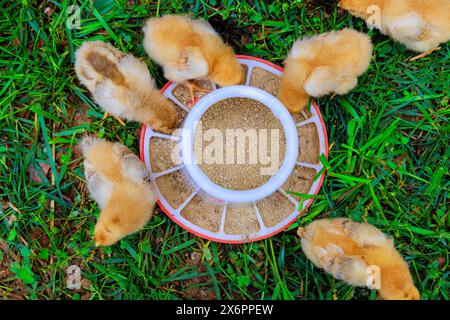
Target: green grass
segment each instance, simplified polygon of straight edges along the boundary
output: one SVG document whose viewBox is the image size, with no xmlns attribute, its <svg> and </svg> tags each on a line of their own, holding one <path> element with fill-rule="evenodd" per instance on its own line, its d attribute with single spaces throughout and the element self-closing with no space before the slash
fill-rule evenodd
<svg viewBox="0 0 450 320">
<path fill-rule="evenodd" d="M 93 7 L 88 0 L 77 3 L 81 10 L 81 29 L 70 29 L 66 27 L 68 1 L 0 1 L 0 80 L 0 239 L 0 296 L 15 299 L 163 299 L 186 298 L 261 299 L 376 299 L 376 292 L 345 285 L 314 267 L 302 253 L 295 229 L 318 217 L 349 217 L 358 221 L 368 221 L 394 237 L 396 246 L 409 263 L 414 279 L 424 299 L 449 299 L 449 283 L 449 147 L 450 125 L 449 121 L 450 51 L 448 44 L 428 57 L 412 62 L 407 60 L 415 54 L 376 31 L 368 31 L 363 21 L 338 10 L 332 1 L 209 1 L 96 1 Z M 195 237 L 173 223 L 159 210 L 143 231 L 126 238 L 112 248 L 93 249 L 92 233 L 99 210 L 87 196 L 77 143 L 82 133 L 91 132 L 125 144 L 137 152 L 139 140 L 139 124 L 128 122 L 125 128 L 112 118 L 102 121 L 102 113 L 76 79 L 73 69 L 73 52 L 85 39 L 105 39 L 123 50 L 144 58 L 160 87 L 165 81 L 160 70 L 146 55 L 141 44 L 143 20 L 149 16 L 188 11 L 195 16 L 207 18 L 237 52 L 256 56 L 281 64 L 294 40 L 298 37 L 345 27 L 353 27 L 371 34 L 375 48 L 370 70 L 361 78 L 358 87 L 346 96 L 320 99 L 319 104 L 329 133 L 330 153 L 327 165 L 328 173 L 319 197 L 305 215 L 286 231 L 267 240 L 243 245 L 222 245 Z M 85 283 L 82 289 L 75 291 L 66 288 L 66 268 L 71 265 L 80 266 Z M 45 12 L 47 5 L 55 10 L 49 17 Z"/>
</svg>

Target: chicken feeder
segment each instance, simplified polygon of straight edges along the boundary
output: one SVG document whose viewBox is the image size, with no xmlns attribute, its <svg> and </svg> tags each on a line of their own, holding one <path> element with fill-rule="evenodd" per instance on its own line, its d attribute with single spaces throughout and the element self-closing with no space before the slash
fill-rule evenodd
<svg viewBox="0 0 450 320">
<path fill-rule="evenodd" d="M 158 196 L 158 203 L 162 210 L 176 223 L 193 234 L 213 241 L 227 243 L 240 243 L 256 241 L 275 235 L 285 229 L 295 221 L 297 216 L 305 211 L 313 202 L 313 198 L 304 198 L 292 192 L 313 195 L 319 193 L 325 174 L 322 163 L 318 160 L 321 154 L 328 158 L 328 145 L 326 129 L 318 105 L 313 101 L 307 118 L 300 117 L 291 117 L 288 111 L 274 95 L 277 88 L 269 88 L 266 80 L 255 87 L 255 77 L 264 73 L 273 77 L 274 83 L 278 83 L 283 69 L 267 61 L 252 57 L 239 55 L 239 60 L 247 72 L 246 78 L 242 85 L 219 88 L 212 84 L 210 93 L 203 96 L 192 106 L 175 94 L 180 84 L 169 81 L 160 91 L 185 114 L 180 134 L 168 135 L 157 132 L 146 126 L 142 127 L 140 146 L 140 156 L 150 173 L 150 179 Z M 258 101 L 270 109 L 275 117 L 281 122 L 286 138 L 286 149 L 284 158 L 278 171 L 264 184 L 257 188 L 248 190 L 230 190 L 216 184 L 208 178 L 195 161 L 193 148 L 196 124 L 209 107 L 226 98 L 246 98 Z M 172 152 L 179 153 L 179 162 L 158 167 L 155 157 L 160 156 L 163 162 L 169 154 L 159 155 L 161 146 L 177 150 Z M 304 154 L 306 149 L 315 151 L 313 155 Z"/>
</svg>

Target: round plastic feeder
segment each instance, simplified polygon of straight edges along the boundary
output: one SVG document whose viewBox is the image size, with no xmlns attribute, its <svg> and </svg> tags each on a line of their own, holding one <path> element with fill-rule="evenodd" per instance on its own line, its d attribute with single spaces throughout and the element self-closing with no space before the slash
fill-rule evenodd
<svg viewBox="0 0 450 320">
<path fill-rule="evenodd" d="M 142 127 L 141 140 L 141 158 L 145 163 L 150 173 L 150 178 L 158 195 L 158 203 L 163 211 L 180 226 L 197 235 L 210 240 L 227 243 L 242 243 L 260 240 L 277 234 L 293 223 L 298 215 L 305 211 L 312 203 L 313 199 L 302 198 L 300 194 L 318 194 L 324 178 L 323 166 L 319 160 L 320 153 L 328 157 L 328 144 L 326 130 L 318 106 L 312 102 L 308 118 L 293 118 L 279 100 L 274 96 L 283 70 L 270 62 L 247 56 L 238 56 L 247 73 L 246 79 L 243 85 L 218 88 L 211 83 L 211 92 L 200 98 L 193 107 L 189 106 L 186 97 L 179 94 L 180 84 L 168 82 L 162 89 L 162 93 L 176 105 L 184 119 L 180 136 L 171 136 L 159 133 L 146 126 Z M 264 184 L 254 189 L 246 190 L 235 190 L 227 189 L 215 183 L 202 171 L 195 158 L 194 145 L 195 129 L 207 109 L 220 101 L 229 98 L 248 98 L 259 102 L 266 106 L 280 122 L 285 134 L 285 156 L 278 171 Z M 158 161 L 165 161 L 172 156 L 174 148 L 179 155 L 179 162 L 160 165 Z M 277 84 L 271 87 L 268 81 L 257 81 L 260 76 L 272 79 L 270 83 Z"/>
</svg>

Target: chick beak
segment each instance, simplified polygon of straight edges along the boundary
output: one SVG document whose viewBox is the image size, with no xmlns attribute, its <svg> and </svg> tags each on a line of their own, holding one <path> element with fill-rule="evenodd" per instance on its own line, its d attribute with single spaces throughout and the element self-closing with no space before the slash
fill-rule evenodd
<svg viewBox="0 0 450 320">
<path fill-rule="evenodd" d="M 95 242 L 95 246 L 96 248 L 100 246 L 101 244 L 99 242 Z"/>
</svg>

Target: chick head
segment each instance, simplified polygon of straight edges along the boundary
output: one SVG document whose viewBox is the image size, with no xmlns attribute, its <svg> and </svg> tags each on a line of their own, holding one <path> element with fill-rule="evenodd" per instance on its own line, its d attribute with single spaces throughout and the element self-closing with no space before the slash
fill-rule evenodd
<svg viewBox="0 0 450 320">
<path fill-rule="evenodd" d="M 244 77 L 244 73 L 242 68 L 232 49 L 228 47 L 223 49 L 223 51 L 215 60 L 212 66 L 210 73 L 210 79 L 222 87 L 225 86 L 237 85 L 243 82 Z"/>
<path fill-rule="evenodd" d="M 392 272 L 389 276 L 389 281 L 384 281 L 382 280 L 380 289 L 379 290 L 380 295 L 383 299 L 390 300 L 420 300 L 420 294 L 418 290 L 414 285 L 412 280 L 409 274 L 406 275 L 402 272 Z M 382 277 L 383 280 L 383 274 Z"/>
<path fill-rule="evenodd" d="M 289 84 L 286 86 L 280 86 L 277 98 L 283 103 L 285 107 L 289 110 L 291 114 L 295 114 L 299 113 L 304 110 L 308 102 L 309 97 L 303 89 L 302 90 L 294 89 Z"/>
<path fill-rule="evenodd" d="M 111 208 L 105 208 L 96 224 L 94 232 L 94 238 L 96 246 L 110 246 L 114 244 L 124 237 L 126 236 L 121 227 L 121 222 L 119 217 L 115 214 L 111 212 L 104 212 L 107 211 L 115 210 Z"/>
<path fill-rule="evenodd" d="M 366 17 L 368 14 L 367 10 L 370 5 L 373 1 L 369 0 L 340 0 L 338 4 L 339 7 L 348 11 L 349 12 L 353 15 L 360 17 Z"/>
<path fill-rule="evenodd" d="M 160 103 L 159 110 L 153 119 L 148 123 L 153 129 L 161 132 L 166 134 L 170 134 L 179 126 L 180 118 L 177 112 L 171 105 L 169 101 L 165 100 Z"/>
</svg>

